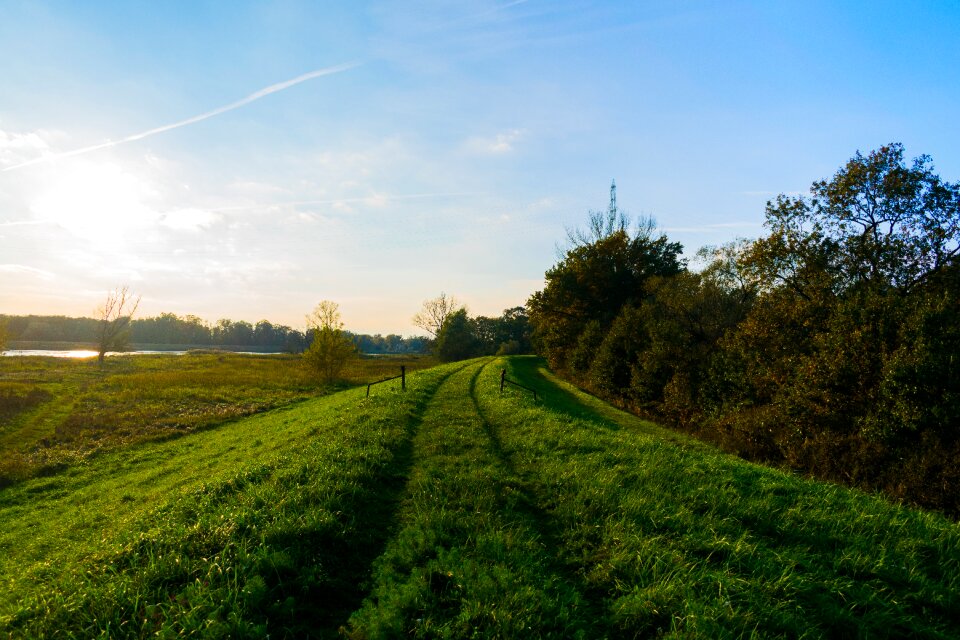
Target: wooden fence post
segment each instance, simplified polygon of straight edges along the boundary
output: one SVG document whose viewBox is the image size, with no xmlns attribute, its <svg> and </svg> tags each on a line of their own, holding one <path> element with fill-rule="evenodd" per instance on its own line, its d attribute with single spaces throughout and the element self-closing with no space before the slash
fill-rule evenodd
<svg viewBox="0 0 960 640">
<path fill-rule="evenodd" d="M 504 390 L 506 371 L 505 369 L 502 369 L 500 379 L 500 393 L 502 394 L 503 390 Z"/>
<path fill-rule="evenodd" d="M 401 386 L 402 390 L 405 390 L 406 386 L 405 385 L 405 365 L 401 365 Z"/>
</svg>

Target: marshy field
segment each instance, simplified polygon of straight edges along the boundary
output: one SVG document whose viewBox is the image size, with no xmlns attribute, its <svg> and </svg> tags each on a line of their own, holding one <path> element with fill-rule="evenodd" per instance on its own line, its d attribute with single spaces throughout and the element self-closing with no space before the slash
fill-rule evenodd
<svg viewBox="0 0 960 640">
<path fill-rule="evenodd" d="M 11 357 L 0 358 L 0 486 L 41 473 L 49 473 L 99 452 L 151 440 L 176 437 L 242 417 L 287 405 L 354 384 L 365 383 L 398 374 L 401 364 L 411 371 L 435 364 L 429 357 L 408 356 L 365 357 L 351 359 L 341 373 L 338 385 L 322 386 L 298 356 L 281 354 L 259 355 L 203 350 L 180 355 L 129 355 L 110 357 L 99 367 L 95 358 Z"/>
<path fill-rule="evenodd" d="M 958 637 L 960 629 L 960 526 L 941 515 L 900 506 L 876 496 L 751 464 L 617 410 L 559 380 L 535 357 L 481 358 L 439 366 L 425 360 L 408 362 L 407 390 L 392 382 L 374 387 L 369 398 L 363 385 L 319 389 L 293 358 L 199 354 L 114 358 L 101 370 L 92 363 L 10 358 L 1 362 L 3 485 L 0 496 L 0 634 L 12 637 L 540 637 L 567 638 L 675 637 Z M 359 361 L 346 377 L 358 384 L 393 375 L 400 361 Z M 538 390 L 539 401 L 521 387 L 499 387 L 503 368 L 508 378 Z"/>
</svg>

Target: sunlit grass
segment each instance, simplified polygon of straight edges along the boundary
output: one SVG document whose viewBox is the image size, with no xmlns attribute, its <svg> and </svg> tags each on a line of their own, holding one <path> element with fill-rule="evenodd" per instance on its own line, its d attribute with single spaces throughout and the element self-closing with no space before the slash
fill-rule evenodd
<svg viewBox="0 0 960 640">
<path fill-rule="evenodd" d="M 100 455 L 63 470 L 0 491 L 0 636 L 207 637 L 540 637 L 573 638 L 668 637 L 958 637 L 960 633 L 960 527 L 940 516 L 895 505 L 874 496 L 752 465 L 610 407 L 555 380 L 535 358 L 510 358 L 449 365 L 412 374 L 406 394 L 390 383 L 366 399 L 362 387 L 307 401 L 165 442 L 149 442 Z M 498 390 L 499 368 L 508 367 L 510 377 L 539 389 L 540 403 L 519 389 Z"/>
<path fill-rule="evenodd" d="M 226 634 L 261 636 L 263 629 L 292 629 L 322 622 L 334 612 L 344 619 L 361 598 L 355 578 L 389 532 L 379 527 L 403 487 L 409 460 L 401 455 L 419 408 L 450 368 L 419 374 L 404 394 L 392 389 L 367 400 L 360 389 L 322 398 L 170 442 L 142 444 L 133 449 L 109 453 L 50 478 L 29 480 L 0 492 L 0 548 L 1 620 L 7 629 L 30 636 L 66 630 L 84 634 L 135 635 L 221 629 Z M 317 600 L 328 601 L 329 612 L 317 606 Z"/>
</svg>

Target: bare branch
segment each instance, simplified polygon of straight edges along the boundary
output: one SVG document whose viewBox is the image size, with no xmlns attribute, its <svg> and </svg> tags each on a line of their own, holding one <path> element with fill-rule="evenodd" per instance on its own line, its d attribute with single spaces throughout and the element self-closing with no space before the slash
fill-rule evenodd
<svg viewBox="0 0 960 640">
<path fill-rule="evenodd" d="M 98 329 L 98 360 L 102 365 L 107 351 L 121 351 L 127 348 L 131 321 L 139 305 L 141 297 L 130 292 L 129 287 L 125 285 L 109 292 L 103 305 L 97 309 Z"/>
<path fill-rule="evenodd" d="M 457 299 L 453 295 L 448 296 L 443 292 L 436 298 L 423 301 L 422 309 L 411 319 L 414 325 L 426 331 L 436 338 L 448 315 L 462 307 Z"/>
</svg>

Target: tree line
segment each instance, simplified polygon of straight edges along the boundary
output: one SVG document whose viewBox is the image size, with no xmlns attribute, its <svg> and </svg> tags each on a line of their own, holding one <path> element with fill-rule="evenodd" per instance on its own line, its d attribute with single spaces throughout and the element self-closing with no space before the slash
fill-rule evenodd
<svg viewBox="0 0 960 640">
<path fill-rule="evenodd" d="M 858 153 L 829 179 L 813 182 L 809 196 L 780 196 L 767 203 L 764 237 L 700 250 L 695 270 L 681 259 L 682 246 L 655 232 L 649 221 L 636 227 L 617 210 L 591 214 L 587 230 L 569 234 L 569 244 L 560 261 L 546 273 L 546 286 L 527 301 L 536 347 L 553 368 L 581 386 L 630 410 L 668 421 L 750 459 L 782 464 L 824 478 L 887 493 L 898 499 L 960 515 L 960 329 L 960 184 L 941 181 L 927 155 L 906 163 L 901 144 L 891 144 L 865 155 Z"/>
<path fill-rule="evenodd" d="M 312 328 L 302 331 L 263 319 L 255 324 L 222 318 L 212 325 L 193 315 L 179 316 L 173 313 L 162 313 L 158 316 L 145 318 L 132 318 L 132 313 L 118 316 L 129 320 L 121 328 L 126 331 L 125 340 L 133 344 L 198 347 L 243 347 L 253 349 L 299 353 L 307 349 L 313 340 Z M 0 326 L 5 327 L 7 342 L 101 344 L 104 327 L 114 325 L 99 318 L 30 315 L 26 316 L 0 315 Z M 408 354 L 429 352 L 429 339 L 417 336 L 405 337 L 398 335 L 369 335 L 343 331 L 360 352 L 378 354 Z"/>
</svg>

